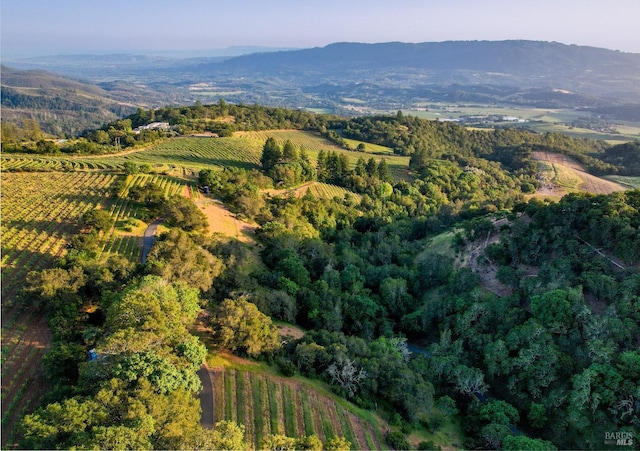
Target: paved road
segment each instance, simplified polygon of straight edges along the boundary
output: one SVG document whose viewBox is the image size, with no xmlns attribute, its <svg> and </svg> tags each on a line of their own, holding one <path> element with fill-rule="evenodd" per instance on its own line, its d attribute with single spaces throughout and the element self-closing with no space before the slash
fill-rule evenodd
<svg viewBox="0 0 640 451">
<path fill-rule="evenodd" d="M 158 226 L 165 220 L 161 219 L 157 219 L 146 228 L 143 238 L 143 242 L 141 256 L 141 262 L 146 264 L 147 257 L 150 250 L 154 243 L 155 239 L 155 236 Z"/>
<path fill-rule="evenodd" d="M 206 365 L 202 365 L 197 373 L 202 384 L 202 389 L 199 396 L 202 411 L 201 418 L 201 424 L 203 428 L 213 429 L 214 425 L 214 404 L 212 375 Z"/>
</svg>

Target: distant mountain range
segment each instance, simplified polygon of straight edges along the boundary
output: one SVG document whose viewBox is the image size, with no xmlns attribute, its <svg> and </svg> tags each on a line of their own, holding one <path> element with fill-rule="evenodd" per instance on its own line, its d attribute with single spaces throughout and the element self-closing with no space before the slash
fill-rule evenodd
<svg viewBox="0 0 640 451">
<path fill-rule="evenodd" d="M 591 95 L 618 98 L 640 100 L 640 54 L 623 53 L 599 48 L 560 44 L 553 42 L 521 41 L 450 41 L 448 42 L 412 44 L 399 42 L 378 44 L 338 43 L 319 48 L 294 51 L 244 55 L 220 62 L 201 65 L 194 73 L 215 75 L 227 73 L 235 75 L 277 77 L 293 80 L 305 85 L 330 82 L 363 82 L 380 83 L 384 81 L 395 85 L 422 86 L 450 84 L 490 84 L 526 88 L 551 88 Z"/>
<path fill-rule="evenodd" d="M 45 69 L 100 87 L 104 97 L 119 104 L 150 106 L 191 103 L 197 100 L 214 102 L 221 98 L 231 102 L 247 102 L 290 107 L 313 108 L 344 114 L 344 98 L 355 98 L 363 107 L 363 111 L 407 108 L 418 102 L 469 102 L 551 107 L 619 108 L 623 111 L 636 111 L 640 101 L 640 55 L 598 48 L 533 41 L 450 41 L 446 42 L 413 44 L 396 42 L 375 44 L 337 43 L 320 48 L 297 50 L 264 51 L 233 57 L 170 58 L 163 56 L 129 55 L 82 55 L 34 58 L 10 61 L 8 65 L 20 69 Z M 14 73 L 3 67 L 2 74 L 3 90 L 20 88 L 23 95 L 41 95 L 35 91 L 27 92 L 23 81 L 34 77 Z M 3 94 L 3 108 L 19 108 L 21 105 L 6 105 Z"/>
</svg>

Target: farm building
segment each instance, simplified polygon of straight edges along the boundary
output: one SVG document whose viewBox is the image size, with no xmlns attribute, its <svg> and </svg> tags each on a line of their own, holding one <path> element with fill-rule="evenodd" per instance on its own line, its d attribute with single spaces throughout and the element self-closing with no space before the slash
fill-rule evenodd
<svg viewBox="0 0 640 451">
<path fill-rule="evenodd" d="M 139 133 L 143 130 L 154 130 L 158 129 L 163 130 L 167 130 L 171 127 L 170 126 L 168 122 L 154 122 L 149 124 L 135 128 L 134 131 L 135 133 Z"/>
</svg>

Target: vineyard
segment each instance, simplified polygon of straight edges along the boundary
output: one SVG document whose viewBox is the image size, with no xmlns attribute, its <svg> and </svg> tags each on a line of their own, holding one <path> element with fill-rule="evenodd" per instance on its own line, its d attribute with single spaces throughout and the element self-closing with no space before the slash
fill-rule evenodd
<svg viewBox="0 0 640 451">
<path fill-rule="evenodd" d="M 50 267 L 55 259 L 65 251 L 67 242 L 77 232 L 76 221 L 86 210 L 108 204 L 110 186 L 116 179 L 115 175 L 90 172 L 65 173 L 48 172 L 44 173 L 3 173 L 1 182 L 2 194 L 2 425 L 3 446 L 10 440 L 14 425 L 22 412 L 35 404 L 46 389 L 40 361 L 49 345 L 50 337 L 44 316 L 24 303 L 16 302 L 16 298 L 28 272 Z"/>
<path fill-rule="evenodd" d="M 236 136 L 253 140 L 263 145 L 268 137 L 273 137 L 278 143 L 282 145 L 288 140 L 297 146 L 305 149 L 308 153 L 311 160 L 315 161 L 317 154 L 321 151 L 343 151 L 333 143 L 322 137 L 316 134 L 309 132 L 293 130 L 269 130 L 271 131 L 248 132 L 236 132 Z"/>
<path fill-rule="evenodd" d="M 343 149 L 319 135 L 310 132 L 291 130 L 272 130 L 274 131 L 252 132 L 237 132 L 235 135 L 254 140 L 262 147 L 267 138 L 272 137 L 282 145 L 288 140 L 298 147 L 305 149 L 312 163 L 315 164 L 320 151 L 329 152 L 335 152 L 347 155 L 350 161 L 351 168 L 355 167 L 356 162 L 360 158 L 367 160 L 372 157 L 378 162 L 384 157 L 394 177 L 401 179 L 409 179 L 408 173 L 409 157 L 393 155 L 388 148 L 371 144 L 367 144 L 367 151 L 363 152 L 353 151 Z M 375 153 L 369 153 L 372 149 Z M 356 141 L 351 141 L 351 143 L 356 143 Z"/>
<path fill-rule="evenodd" d="M 343 436 L 352 443 L 352 449 L 380 449 L 385 444 L 380 429 L 337 402 L 329 396 L 305 386 L 303 382 L 273 377 L 266 374 L 233 369 L 218 369 L 209 369 L 209 375 L 213 388 L 213 413 L 214 421 L 231 420 L 245 425 L 246 441 L 255 449 L 261 449 L 263 438 L 270 434 L 280 434 L 292 437 L 315 434 L 323 441 L 335 436 Z"/>
<path fill-rule="evenodd" d="M 314 182 L 309 185 L 309 190 L 315 197 L 327 199 L 332 199 L 336 197 L 342 200 L 348 194 L 355 200 L 360 201 L 361 196 L 345 188 L 330 184 L 317 182 Z M 301 194 L 304 195 L 306 192 L 306 188 Z"/>
<path fill-rule="evenodd" d="M 99 156 L 46 156 L 2 155 L 0 159 L 2 172 L 28 171 L 122 171 L 125 162 L 150 165 L 153 172 L 169 172 L 177 170 L 188 170 L 193 173 L 210 166 L 251 169 L 259 167 L 262 148 L 267 138 L 272 137 L 282 144 L 289 140 L 295 145 L 306 150 L 311 162 L 315 164 L 319 151 L 343 153 L 348 156 L 353 167 L 360 157 L 367 159 L 372 157 L 378 161 L 385 158 L 394 176 L 405 179 L 410 158 L 382 152 L 370 153 L 345 150 L 318 135 L 309 132 L 290 130 L 275 130 L 258 132 L 237 132 L 235 136 L 227 138 L 185 137 L 169 139 L 144 149 L 128 151 L 118 154 Z M 378 149 L 368 145 L 373 150 Z"/>
<path fill-rule="evenodd" d="M 227 167 L 238 167 L 246 169 L 257 168 L 260 164 L 260 158 L 264 141 L 260 142 L 249 139 L 239 138 L 206 138 L 182 137 L 164 141 L 150 148 L 143 153 L 136 153 L 131 155 L 129 160 L 138 163 L 154 163 L 161 162 L 173 166 L 200 169 L 212 166 Z"/>
<path fill-rule="evenodd" d="M 79 232 L 78 220 L 89 209 L 100 208 L 109 211 L 114 226 L 100 235 L 97 252 L 102 259 L 117 254 L 137 263 L 140 259 L 142 236 L 150 220 L 141 206 L 126 197 L 130 188 L 152 182 L 161 186 L 167 196 L 181 193 L 201 203 L 194 179 L 200 169 L 213 166 L 251 169 L 259 167 L 262 148 L 268 133 L 242 134 L 233 138 L 198 138 L 190 137 L 171 139 L 144 149 L 126 151 L 118 154 L 98 156 L 38 156 L 4 154 L 0 156 L 2 213 L 2 447 L 12 447 L 17 421 L 25 412 L 33 409 L 47 390 L 41 359 L 50 346 L 51 338 L 45 316 L 19 296 L 28 272 L 52 267 L 56 259 L 65 253 L 71 238 Z M 268 380 L 261 376 L 243 372 L 222 372 L 214 378 L 224 384 L 216 387 L 231 398 L 216 397 L 217 418 L 252 418 L 247 423 L 247 434 L 251 434 L 251 442 L 259 446 L 256 437 L 268 432 L 298 435 L 314 433 L 323 438 L 336 434 L 346 436 L 357 448 L 379 448 L 382 441 L 379 431 L 329 398 L 304 389 L 297 383 Z M 291 139 L 295 144 L 308 150 L 314 160 L 320 150 L 342 151 L 332 144 L 309 132 L 273 132 L 281 140 Z M 318 182 L 312 182 L 298 189 L 298 196 L 309 191 L 315 196 L 325 198 L 344 197 L 349 191 L 343 188 Z M 152 166 L 149 174 L 121 175 L 126 161 Z M 112 191 L 117 182 L 121 182 L 120 192 L 114 196 Z M 240 402 L 246 395 L 248 404 Z M 362 153 L 349 152 L 351 157 Z"/>
<path fill-rule="evenodd" d="M 68 240 L 77 230 L 74 224 L 84 212 L 99 205 L 106 206 L 109 201 L 109 188 L 117 176 L 110 174 L 87 172 L 77 172 L 63 173 L 54 172 L 50 173 L 7 173 L 2 175 L 2 211 L 3 215 L 2 228 L 2 292 L 3 306 L 10 302 L 28 271 L 50 266 L 54 259 L 62 253 Z"/>
<path fill-rule="evenodd" d="M 79 232 L 78 220 L 86 211 L 97 207 L 109 211 L 115 226 L 103 234 L 98 245 L 98 255 L 120 254 L 135 262 L 139 261 L 142 235 L 147 225 L 139 206 L 125 197 L 131 187 L 152 182 L 162 187 L 167 196 L 181 193 L 191 183 L 183 179 L 160 175 L 138 174 L 126 177 L 123 190 L 117 198 L 111 195 L 112 185 L 120 176 L 110 172 L 80 171 L 74 172 L 7 172 L 2 174 L 1 188 L 2 198 L 2 383 L 2 445 L 11 439 L 15 423 L 24 411 L 34 405 L 45 391 L 45 382 L 40 362 L 50 343 L 50 336 L 44 315 L 17 298 L 29 272 L 51 267 L 56 259 L 65 253 L 70 238 Z M 32 159 L 39 164 L 46 160 Z"/>
<path fill-rule="evenodd" d="M 140 261 L 142 239 L 147 223 L 138 205 L 127 198 L 128 191 L 134 186 L 150 183 L 158 184 L 164 191 L 166 197 L 182 193 L 188 182 L 182 179 L 159 175 L 141 174 L 127 176 L 122 191 L 109 204 L 108 210 L 114 222 L 115 226 L 101 238 L 99 256 L 111 254 L 119 254 L 124 256 L 134 263 Z"/>
<path fill-rule="evenodd" d="M 353 192 L 346 188 L 322 182 L 308 182 L 296 188 L 288 189 L 275 189 L 265 190 L 264 192 L 269 195 L 283 195 L 287 196 L 293 194 L 297 197 L 302 197 L 308 192 L 317 198 L 328 199 L 333 199 L 337 197 L 339 199 L 344 199 L 347 195 L 356 201 L 360 201 L 361 195 Z"/>
<path fill-rule="evenodd" d="M 242 138 L 205 138 L 181 137 L 167 140 L 147 148 L 123 152 L 119 154 L 90 156 L 33 156 L 3 154 L 0 160 L 2 172 L 28 171 L 122 171 L 125 162 L 150 165 L 154 172 L 163 172 L 178 169 L 188 169 L 196 172 L 209 166 L 255 168 L 259 166 L 263 142 Z"/>
</svg>

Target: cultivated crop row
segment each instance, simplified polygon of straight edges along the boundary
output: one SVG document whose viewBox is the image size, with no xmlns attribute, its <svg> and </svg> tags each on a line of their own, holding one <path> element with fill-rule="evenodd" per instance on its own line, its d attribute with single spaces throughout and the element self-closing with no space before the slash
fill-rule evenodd
<svg viewBox="0 0 640 451">
<path fill-rule="evenodd" d="M 313 195 L 319 198 L 328 199 L 332 199 L 335 197 L 342 199 L 348 194 L 354 198 L 354 199 L 359 200 L 360 196 L 345 188 L 334 185 L 323 183 L 315 183 L 310 185 L 309 189 Z"/>
<path fill-rule="evenodd" d="M 409 162 L 409 157 L 386 154 L 382 155 L 364 152 L 346 150 L 318 135 L 310 132 L 293 130 L 268 130 L 270 131 L 250 132 L 237 132 L 238 136 L 254 141 L 262 146 L 268 137 L 273 137 L 281 146 L 287 141 L 289 141 L 299 148 L 304 148 L 311 162 L 315 164 L 320 151 L 329 152 L 335 152 L 346 155 L 349 159 L 352 168 L 354 167 L 358 159 L 363 158 L 366 160 L 373 157 L 378 163 L 383 157 L 394 173 L 402 169 L 407 169 Z"/>
<path fill-rule="evenodd" d="M 2 232 L 2 255 L 3 285 L 2 290 L 3 302 L 12 300 L 12 295 L 28 271 L 44 267 L 51 263 L 63 250 L 67 241 L 75 231 L 75 225 L 79 217 L 87 210 L 103 203 L 108 197 L 108 188 L 114 179 L 113 175 L 94 173 L 5 173 L 2 178 L 2 207 L 3 211 Z"/>
<path fill-rule="evenodd" d="M 119 225 L 133 218 L 141 220 L 148 220 L 143 217 L 141 207 L 138 203 L 130 201 L 128 197 L 129 190 L 133 187 L 153 183 L 161 187 L 167 197 L 180 194 L 188 182 L 182 180 L 160 175 L 140 174 L 126 176 L 123 188 L 117 197 L 109 203 L 108 209 L 114 222 L 112 229 L 106 232 L 100 241 L 100 254 L 119 254 L 127 257 L 130 261 L 137 262 L 140 258 L 142 235 L 138 230 L 134 233 L 120 230 Z"/>
<path fill-rule="evenodd" d="M 142 153 L 131 154 L 127 159 L 133 162 L 140 163 L 162 161 L 166 164 L 176 167 L 183 167 L 195 169 L 200 169 L 214 165 L 219 166 L 233 166 L 245 168 L 253 168 L 259 164 L 263 144 L 257 143 L 253 140 L 238 138 L 205 138 L 182 137 L 164 141 L 151 147 Z"/>
<path fill-rule="evenodd" d="M 306 387 L 300 382 L 269 377 L 264 374 L 228 369 L 226 370 L 212 370 L 214 401 L 214 421 L 231 420 L 245 425 L 246 442 L 256 449 L 260 449 L 263 438 L 269 434 L 282 434 L 292 437 L 314 434 L 324 441 L 334 436 L 343 436 L 352 443 L 352 449 L 380 449 L 384 442 L 378 429 L 329 397 Z"/>
<path fill-rule="evenodd" d="M 109 188 L 116 177 L 95 172 L 3 172 L 1 184 L 2 202 L 2 376 L 2 446 L 6 446 L 13 435 L 16 423 L 21 414 L 41 397 L 45 389 L 41 359 L 50 342 L 50 336 L 45 317 L 31 305 L 28 298 L 16 303 L 16 297 L 29 271 L 42 269 L 52 265 L 54 259 L 65 251 L 67 242 L 77 231 L 78 218 L 88 209 L 105 204 L 109 197 Z"/>
<path fill-rule="evenodd" d="M 11 172 L 15 171 L 36 172 L 59 171 L 83 171 L 106 170 L 114 170 L 123 167 L 116 164 L 105 157 L 105 161 L 82 159 L 75 159 L 60 157 L 56 157 L 6 156 L 2 156 L 1 160 L 1 165 L 2 171 Z"/>
<path fill-rule="evenodd" d="M 272 137 L 282 146 L 286 141 L 290 141 L 299 148 L 303 148 L 311 155 L 316 155 L 321 151 L 340 151 L 341 149 L 331 142 L 316 134 L 308 132 L 293 130 L 271 130 L 267 131 L 245 132 L 236 133 L 238 136 L 257 141 L 263 145 L 268 138 Z"/>
</svg>

